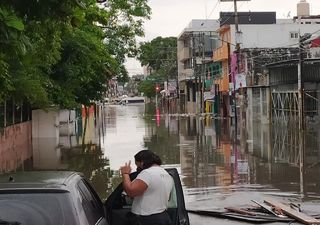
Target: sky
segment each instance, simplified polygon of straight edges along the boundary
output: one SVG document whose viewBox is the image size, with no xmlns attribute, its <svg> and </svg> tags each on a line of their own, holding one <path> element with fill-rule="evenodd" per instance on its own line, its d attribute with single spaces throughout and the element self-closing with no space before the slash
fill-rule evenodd
<svg viewBox="0 0 320 225">
<path fill-rule="evenodd" d="M 145 33 L 145 37 L 137 39 L 140 41 L 150 41 L 154 38 L 159 36 L 166 37 L 172 36 L 177 37 L 192 19 L 218 19 L 220 11 L 233 11 L 233 2 L 220 2 L 220 0 L 149 0 L 149 6 L 151 7 L 152 11 L 151 19 L 144 24 Z M 279 19 L 296 16 L 297 10 L 297 3 L 301 0 L 253 0 L 249 1 L 238 1 L 238 11 L 276 11 L 277 19 Z M 126 67 L 130 75 L 138 74 L 143 72 L 139 62 L 134 59 L 127 59 Z M 320 0 L 306 0 L 310 3 L 311 15 L 320 15 Z"/>
</svg>

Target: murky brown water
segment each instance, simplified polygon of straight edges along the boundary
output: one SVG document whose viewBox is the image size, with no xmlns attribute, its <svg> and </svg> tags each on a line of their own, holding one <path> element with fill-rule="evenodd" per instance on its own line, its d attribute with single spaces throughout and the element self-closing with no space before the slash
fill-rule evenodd
<svg viewBox="0 0 320 225">
<path fill-rule="evenodd" d="M 320 167 L 319 130 L 315 127 L 308 127 L 304 169 L 305 173 L 301 175 L 299 164 L 300 155 L 298 150 L 296 130 L 292 127 L 270 126 L 259 123 L 253 115 L 252 121 L 241 119 L 238 125 L 237 134 L 229 119 L 213 119 L 209 116 L 200 117 L 189 115 L 166 114 L 156 110 L 151 106 L 110 106 L 102 109 L 96 119 L 92 113 L 87 121 L 81 117 L 75 125 L 73 134 L 59 137 L 59 148 L 54 150 L 44 147 L 40 150 L 34 150 L 33 160 L 25 165 L 25 169 L 65 169 L 81 171 L 89 178 L 101 196 L 105 198 L 120 181 L 118 174 L 119 167 L 129 160 L 133 160 L 134 154 L 142 149 L 151 149 L 161 156 L 165 166 L 178 168 L 183 185 L 187 208 L 192 209 L 221 209 L 228 206 L 254 206 L 251 200 L 262 201 L 266 197 L 272 197 L 280 201 L 302 203 L 302 208 L 320 213 Z M 239 222 L 217 219 L 190 214 L 191 225 L 211 224 L 242 224 Z M 46 144 L 58 141 L 50 139 L 45 140 L 35 140 Z M 305 182 L 300 182 L 302 177 Z"/>
</svg>

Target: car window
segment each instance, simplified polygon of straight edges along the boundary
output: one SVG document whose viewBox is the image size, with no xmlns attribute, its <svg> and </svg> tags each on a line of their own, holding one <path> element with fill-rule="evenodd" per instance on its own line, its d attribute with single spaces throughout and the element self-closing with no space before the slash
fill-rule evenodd
<svg viewBox="0 0 320 225">
<path fill-rule="evenodd" d="M 80 192 L 81 202 L 82 205 L 89 223 L 90 224 L 95 224 L 100 218 L 104 216 L 104 213 L 103 208 L 101 203 L 97 198 L 91 191 L 89 186 L 85 181 L 81 180 L 78 184 L 79 192 Z"/>
<path fill-rule="evenodd" d="M 16 224 L 29 225 L 55 225 L 59 224 L 70 225 L 75 225 L 79 224 L 70 198 L 69 193 L 11 193 L 7 194 L 0 194 L 0 216 L 1 220 L 12 222 L 16 222 Z"/>
<path fill-rule="evenodd" d="M 173 187 L 171 191 L 170 196 L 168 203 L 168 206 L 166 207 L 171 208 L 177 208 L 177 195 L 175 185 L 173 185 Z"/>
</svg>

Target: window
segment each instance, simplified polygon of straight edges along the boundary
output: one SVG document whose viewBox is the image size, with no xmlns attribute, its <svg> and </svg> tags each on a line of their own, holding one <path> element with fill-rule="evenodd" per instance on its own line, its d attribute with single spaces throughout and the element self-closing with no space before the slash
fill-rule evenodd
<svg viewBox="0 0 320 225">
<path fill-rule="evenodd" d="M 102 216 L 103 218 L 103 207 L 101 201 L 95 195 L 92 191 L 90 187 L 86 182 L 82 180 L 78 183 L 79 193 L 80 191 L 81 202 L 88 220 L 89 224 L 95 224 Z"/>
<path fill-rule="evenodd" d="M 192 59 L 189 59 L 185 61 L 184 64 L 184 69 L 189 69 L 193 68 L 192 61 Z"/>
<path fill-rule="evenodd" d="M 171 191 L 169 201 L 167 207 L 170 208 L 175 208 L 179 207 L 177 205 L 177 195 L 175 185 L 173 185 L 173 187 Z"/>
<path fill-rule="evenodd" d="M 305 24 L 311 24 L 311 22 L 305 22 Z"/>
<path fill-rule="evenodd" d="M 190 39 L 185 39 L 184 42 L 184 47 L 190 47 Z"/>
<path fill-rule="evenodd" d="M 77 225 L 76 213 L 72 204 L 71 197 L 69 193 L 25 193 L 1 193 L 0 198 L 0 216 L 1 220 L 12 221 L 16 222 L 16 224 L 33 225 L 37 225 L 52 224 L 56 225 L 60 224 L 69 225 Z"/>
<path fill-rule="evenodd" d="M 299 37 L 299 36 L 298 32 L 290 32 L 290 38 L 293 39 L 298 39 Z"/>
</svg>

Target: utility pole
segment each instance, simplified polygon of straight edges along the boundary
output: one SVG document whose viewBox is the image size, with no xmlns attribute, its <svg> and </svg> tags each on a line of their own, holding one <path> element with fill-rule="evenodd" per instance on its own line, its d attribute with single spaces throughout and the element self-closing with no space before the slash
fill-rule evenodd
<svg viewBox="0 0 320 225">
<path fill-rule="evenodd" d="M 301 80 L 302 74 L 302 63 L 303 65 L 301 46 L 301 37 L 299 32 L 299 54 L 298 73 L 298 115 L 299 123 L 298 121 L 299 133 L 299 152 L 300 156 L 299 160 L 300 176 L 300 192 L 303 193 L 304 191 L 304 164 L 304 152 L 303 148 L 304 144 L 304 140 L 303 135 L 304 137 L 303 124 L 303 85 Z"/>
<path fill-rule="evenodd" d="M 299 53 L 298 74 L 298 102 L 299 132 L 299 152 L 300 156 L 299 160 L 300 176 L 300 190 L 301 194 L 303 194 L 305 190 L 304 189 L 304 182 L 305 184 L 304 175 L 305 171 L 304 167 L 305 161 L 305 136 L 304 105 L 304 83 L 303 76 L 304 60 L 306 56 L 305 52 L 307 48 L 307 46 L 312 35 L 310 34 L 305 34 L 301 36 L 299 31 Z"/>
<path fill-rule="evenodd" d="M 240 46 L 239 39 L 240 35 L 239 28 L 239 20 L 237 8 L 237 0 L 234 0 L 234 9 L 235 21 L 236 37 L 235 35 L 236 41 L 236 45 L 237 63 L 237 73 L 241 72 L 240 71 L 240 62 L 239 64 L 240 56 Z M 236 94 L 236 74 L 234 74 L 233 81 L 233 91 L 234 109 L 234 116 L 236 133 L 237 136 L 237 111 Z"/>
<path fill-rule="evenodd" d="M 234 128 L 235 132 L 234 133 L 233 147 L 234 161 L 234 165 L 233 167 L 236 171 L 237 163 L 237 156 L 238 158 L 237 148 L 236 143 L 237 145 L 237 111 L 236 92 L 236 74 L 234 74 L 234 75 L 231 79 L 233 83 L 232 99 L 233 99 L 234 119 Z M 235 26 L 236 34 L 235 32 L 236 47 L 237 65 L 237 73 L 241 72 L 240 71 L 240 62 L 239 64 L 240 58 L 240 36 L 241 32 L 239 30 L 239 20 L 237 8 L 237 1 L 244 1 L 242 0 L 219 0 L 222 2 L 233 2 L 234 4 L 234 10 Z M 230 48 L 230 44 L 228 44 L 228 58 L 229 63 L 228 64 L 230 70 L 230 54 L 229 50 Z"/>
<path fill-rule="evenodd" d="M 205 65 L 206 67 L 205 60 L 205 39 L 206 35 L 204 31 L 201 35 L 202 49 L 202 60 L 201 67 L 202 67 L 201 71 L 201 75 L 203 79 L 202 78 L 200 93 L 200 104 L 201 102 L 200 109 L 200 113 L 204 113 L 204 84 L 206 79 L 205 78 Z"/>
</svg>

